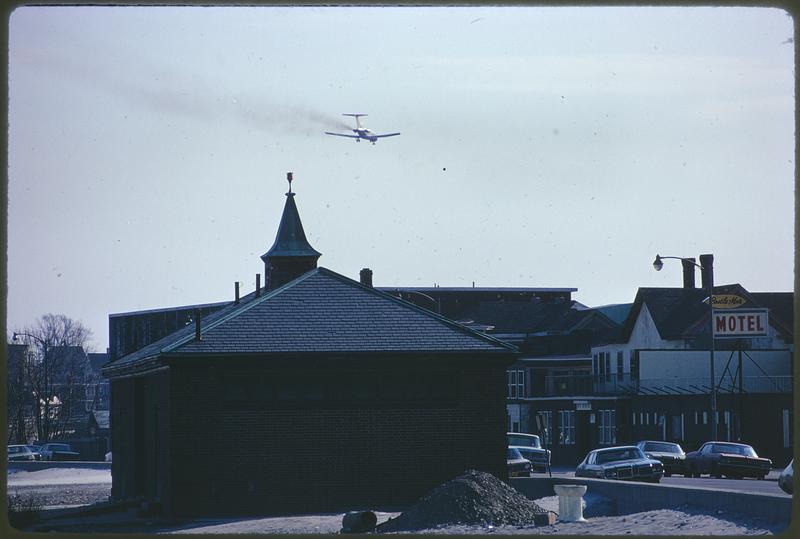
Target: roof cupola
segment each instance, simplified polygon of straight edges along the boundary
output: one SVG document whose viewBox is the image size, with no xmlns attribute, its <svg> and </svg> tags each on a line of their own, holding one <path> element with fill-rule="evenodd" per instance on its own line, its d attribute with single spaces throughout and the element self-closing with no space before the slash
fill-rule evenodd
<svg viewBox="0 0 800 539">
<path fill-rule="evenodd" d="M 291 190 L 292 172 L 287 172 L 287 178 L 289 189 L 275 241 L 270 249 L 260 257 L 265 262 L 265 289 L 270 290 L 274 289 L 317 267 L 317 259 L 322 255 L 310 246 L 306 238 L 294 198 L 295 194 Z"/>
</svg>

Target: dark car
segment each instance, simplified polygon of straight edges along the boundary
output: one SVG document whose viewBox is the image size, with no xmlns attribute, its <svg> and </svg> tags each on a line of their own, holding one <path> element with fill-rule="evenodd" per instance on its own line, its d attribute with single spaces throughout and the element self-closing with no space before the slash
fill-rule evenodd
<svg viewBox="0 0 800 539">
<path fill-rule="evenodd" d="M 593 450 L 589 452 L 584 460 L 576 467 L 575 477 L 585 477 L 607 479 L 634 480 L 658 483 L 663 475 L 663 466 L 659 460 L 647 458 L 637 446 L 620 446 Z"/>
<path fill-rule="evenodd" d="M 73 450 L 69 444 L 61 443 L 47 443 L 41 446 L 40 451 L 43 460 L 54 461 L 70 461 L 79 460 L 79 454 Z"/>
<path fill-rule="evenodd" d="M 7 447 L 8 461 L 31 461 L 35 460 L 35 456 L 26 445 L 8 445 Z"/>
<path fill-rule="evenodd" d="M 664 468 L 664 476 L 669 477 L 674 473 L 685 474 L 684 467 L 685 453 L 679 444 L 661 441 L 641 441 L 634 444 L 644 452 L 646 457 L 661 461 Z"/>
<path fill-rule="evenodd" d="M 507 461 L 508 477 L 531 477 L 531 463 L 527 459 L 523 458 L 519 451 L 513 448 L 507 448 Z"/>
<path fill-rule="evenodd" d="M 35 460 L 40 460 L 42 459 L 40 451 L 40 446 L 36 445 L 29 445 L 31 444 L 27 445 L 27 446 L 34 456 Z"/>
<path fill-rule="evenodd" d="M 714 441 L 705 443 L 696 451 L 686 453 L 685 464 L 687 476 L 699 477 L 703 474 L 708 474 L 717 478 L 725 477 L 732 478 L 753 477 L 761 480 L 768 474 L 771 468 L 771 460 L 767 458 L 760 458 L 751 446 L 739 443 Z"/>
<path fill-rule="evenodd" d="M 507 445 L 518 449 L 524 458 L 528 459 L 531 463 L 534 470 L 538 471 L 545 472 L 550 463 L 551 452 L 541 447 L 540 436 L 523 433 L 507 433 Z"/>
</svg>

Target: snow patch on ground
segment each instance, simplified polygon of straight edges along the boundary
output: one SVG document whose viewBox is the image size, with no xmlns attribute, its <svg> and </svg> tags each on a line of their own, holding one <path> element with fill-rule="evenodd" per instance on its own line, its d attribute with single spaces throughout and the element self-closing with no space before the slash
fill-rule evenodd
<svg viewBox="0 0 800 539">
<path fill-rule="evenodd" d="M 90 484 L 99 483 L 111 483 L 111 472 L 107 469 L 103 470 L 80 468 L 49 468 L 36 471 L 28 471 L 18 470 L 13 473 L 9 473 L 7 480 L 8 486 L 61 485 Z"/>
</svg>

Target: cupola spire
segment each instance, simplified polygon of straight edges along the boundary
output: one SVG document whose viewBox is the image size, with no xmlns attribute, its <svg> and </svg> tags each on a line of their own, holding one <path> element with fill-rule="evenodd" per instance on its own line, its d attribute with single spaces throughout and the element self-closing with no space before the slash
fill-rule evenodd
<svg viewBox="0 0 800 539">
<path fill-rule="evenodd" d="M 265 289 L 270 290 L 276 288 L 317 267 L 317 260 L 321 255 L 307 241 L 294 198 L 291 185 L 293 178 L 292 172 L 287 172 L 287 179 L 289 186 L 289 190 L 286 194 L 287 198 L 275 240 L 272 246 L 261 258 L 265 264 Z"/>
</svg>

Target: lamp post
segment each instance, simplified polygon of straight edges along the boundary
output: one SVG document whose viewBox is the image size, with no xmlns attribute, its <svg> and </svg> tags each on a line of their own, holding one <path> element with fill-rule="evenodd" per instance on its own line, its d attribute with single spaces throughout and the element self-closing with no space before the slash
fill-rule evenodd
<svg viewBox="0 0 800 539">
<path fill-rule="evenodd" d="M 716 440 L 718 435 L 717 426 L 717 408 L 715 370 L 715 364 L 714 359 L 715 353 L 714 330 L 714 319 L 713 296 L 714 292 L 713 271 L 711 271 L 710 264 L 713 259 L 707 254 L 700 257 L 702 262 L 704 256 L 707 257 L 709 267 L 705 268 L 701 265 L 688 258 L 657 255 L 653 264 L 654 270 L 659 271 L 663 268 L 663 259 L 676 259 L 693 265 L 705 272 L 708 277 L 709 328 L 710 330 L 710 367 L 711 389 L 711 440 Z"/>
</svg>

